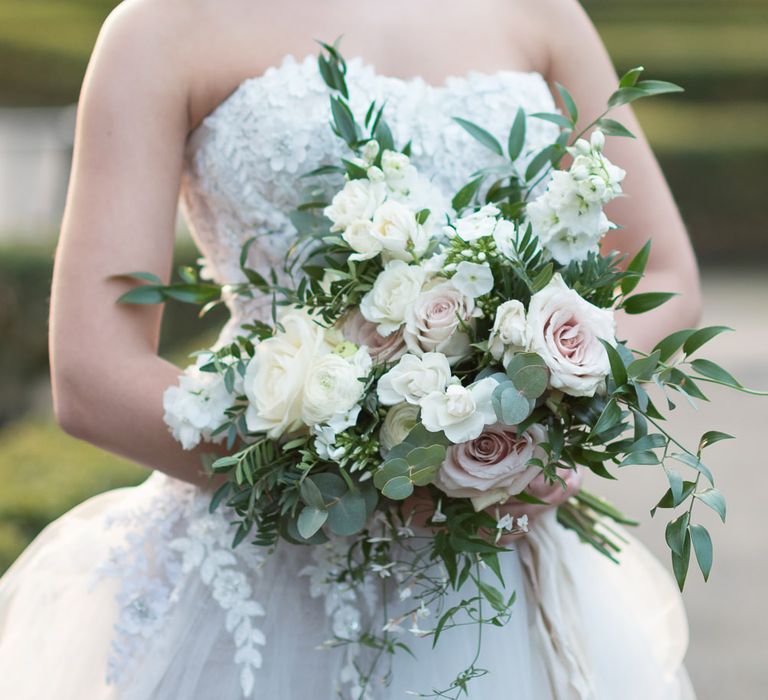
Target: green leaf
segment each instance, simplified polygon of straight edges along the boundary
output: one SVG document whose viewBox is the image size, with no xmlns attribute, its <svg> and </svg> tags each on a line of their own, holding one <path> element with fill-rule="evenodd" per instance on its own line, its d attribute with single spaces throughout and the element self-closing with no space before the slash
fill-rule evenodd
<svg viewBox="0 0 768 700">
<path fill-rule="evenodd" d="M 627 266 L 625 271 L 631 275 L 621 279 L 621 290 L 624 295 L 630 294 L 634 290 L 641 279 L 646 268 L 650 253 L 651 241 L 649 240 L 633 258 Z"/>
<path fill-rule="evenodd" d="M 696 331 L 693 329 L 684 329 L 672 333 L 657 343 L 653 350 L 660 350 L 660 361 L 665 362 L 673 356 Z"/>
<path fill-rule="evenodd" d="M 691 544 L 691 535 L 689 531 L 686 531 L 681 554 L 672 552 L 672 561 L 673 571 L 680 590 L 683 590 L 690 562 Z"/>
<path fill-rule="evenodd" d="M 529 182 L 535 178 L 538 174 L 546 165 L 550 164 L 557 151 L 556 147 L 550 145 L 540 150 L 530 161 L 526 169 L 525 176 L 525 180 Z"/>
<path fill-rule="evenodd" d="M 327 505 L 340 498 L 348 491 L 347 486 L 342 477 L 333 473 L 322 473 L 318 474 L 313 474 L 310 478 L 318 488 L 322 495 L 324 504 Z"/>
<path fill-rule="evenodd" d="M 535 118 L 553 123 L 563 128 L 568 129 L 572 128 L 573 122 L 568 118 L 558 113 L 539 112 L 528 115 L 532 118 Z"/>
<path fill-rule="evenodd" d="M 735 388 L 741 388 L 742 384 L 737 380 L 728 372 L 717 364 L 711 361 L 704 359 L 695 359 L 690 363 L 693 369 L 702 376 Z"/>
<path fill-rule="evenodd" d="M 597 435 L 608 430 L 617 424 L 618 424 L 622 417 L 621 410 L 613 398 L 608 401 L 608 402 L 599 417 L 592 432 L 593 434 Z"/>
<path fill-rule="evenodd" d="M 401 500 L 410 496 L 413 491 L 413 485 L 409 477 L 409 466 L 407 460 L 400 458 L 387 460 L 382 466 L 374 475 L 374 485 L 386 496 L 394 500 Z"/>
<path fill-rule="evenodd" d="M 526 128 L 526 116 L 523 108 L 518 108 L 514 121 L 509 134 L 508 143 L 508 156 L 511 161 L 515 161 L 520 155 L 525 144 Z"/>
<path fill-rule="evenodd" d="M 723 440 L 736 439 L 731 435 L 720 431 L 712 430 L 714 431 L 709 431 L 703 434 L 700 440 L 698 449 L 701 451 L 707 447 Z"/>
<path fill-rule="evenodd" d="M 653 452 L 649 450 L 639 451 L 633 452 L 627 455 L 618 466 L 623 467 L 633 465 L 658 465 L 660 460 L 657 455 Z"/>
<path fill-rule="evenodd" d="M 624 309 L 628 314 L 639 314 L 644 313 L 658 307 L 677 295 L 677 293 L 657 292 L 649 292 L 635 295 L 624 300 L 620 307 Z"/>
<path fill-rule="evenodd" d="M 676 470 L 665 466 L 664 469 L 670 485 L 670 491 L 672 495 L 673 501 L 676 505 L 682 502 L 684 483 L 682 478 Z"/>
<path fill-rule="evenodd" d="M 412 483 L 418 486 L 424 486 L 432 482 L 437 471 L 445 459 L 446 453 L 446 448 L 441 445 L 434 445 L 427 447 L 416 447 L 407 454 L 406 459 L 409 465 L 409 472 L 408 476 Z"/>
<path fill-rule="evenodd" d="M 157 275 L 147 272 L 133 272 L 117 276 L 120 277 L 130 278 L 134 279 L 148 282 L 154 285 L 160 286 L 164 285 L 162 281 Z"/>
<path fill-rule="evenodd" d="M 510 426 L 516 426 L 530 416 L 536 403 L 533 400 L 529 399 L 523 394 L 510 382 L 497 386 L 492 395 L 492 402 L 497 418 L 503 423 Z"/>
<path fill-rule="evenodd" d="M 221 289 L 216 285 L 199 283 L 201 284 L 176 284 L 167 286 L 163 290 L 163 294 L 167 297 L 184 303 L 203 304 L 219 299 L 221 294 Z"/>
<path fill-rule="evenodd" d="M 622 124 L 615 120 L 607 118 L 601 118 L 596 122 L 596 126 L 607 136 L 614 136 L 632 138 L 637 138 L 634 134 Z"/>
<path fill-rule="evenodd" d="M 723 522 L 725 522 L 726 516 L 726 503 L 723 495 L 718 489 L 710 488 L 701 492 L 694 494 L 696 498 L 700 500 L 717 513 Z"/>
<path fill-rule="evenodd" d="M 669 455 L 669 457 L 679 462 L 691 467 L 704 475 L 711 484 L 713 484 L 713 476 L 710 470 L 695 456 L 687 453 L 674 453 Z"/>
<path fill-rule="evenodd" d="M 701 525 L 691 525 L 690 530 L 692 542 L 699 567 L 703 575 L 704 580 L 708 581 L 712 566 L 713 560 L 713 547 L 711 538 L 707 529 Z"/>
<path fill-rule="evenodd" d="M 503 612 L 506 608 L 504 597 L 502 593 L 495 587 L 479 579 L 477 581 L 478 589 L 486 599 L 497 612 Z"/>
<path fill-rule="evenodd" d="M 452 200 L 452 208 L 458 213 L 468 206 L 477 193 L 484 179 L 484 176 L 479 176 L 468 183 L 458 191 Z"/>
<path fill-rule="evenodd" d="M 566 88 L 557 82 L 556 87 L 573 124 L 577 123 L 578 117 L 578 110 L 573 98 Z"/>
<path fill-rule="evenodd" d="M 695 482 L 691 481 L 683 481 L 683 489 L 679 499 L 675 499 L 671 489 L 668 489 L 665 494 L 651 511 L 651 515 L 653 516 L 656 510 L 660 508 L 666 509 L 675 508 L 688 498 L 693 492 L 696 486 Z"/>
<path fill-rule="evenodd" d="M 690 515 L 687 511 L 676 519 L 667 524 L 665 532 L 665 538 L 668 545 L 673 552 L 682 556 Z"/>
<path fill-rule="evenodd" d="M 414 485 L 407 476 L 400 476 L 389 479 L 380 492 L 385 496 L 393 500 L 403 500 L 407 498 L 413 493 Z"/>
<path fill-rule="evenodd" d="M 367 517 L 366 501 L 362 493 L 358 490 L 348 492 L 328 510 L 328 526 L 334 534 L 341 536 L 348 536 L 358 533 L 365 525 Z"/>
<path fill-rule="evenodd" d="M 554 275 L 554 264 L 550 262 L 535 276 L 530 285 L 530 290 L 532 294 L 542 290 L 549 284 Z"/>
<path fill-rule="evenodd" d="M 133 304 L 137 304 L 141 305 L 148 304 L 156 304 L 163 303 L 166 299 L 163 292 L 163 288 L 152 285 L 141 285 L 121 295 L 118 299 L 118 303 Z"/>
<path fill-rule="evenodd" d="M 627 368 L 628 376 L 634 379 L 647 379 L 657 369 L 660 353 L 657 349 L 651 355 L 634 360 Z"/>
<path fill-rule="evenodd" d="M 725 332 L 732 331 L 732 328 L 723 326 L 712 326 L 699 329 L 692 333 L 683 345 L 683 350 L 685 355 L 691 355 L 702 346 L 719 335 Z"/>
<path fill-rule="evenodd" d="M 309 539 L 319 531 L 329 517 L 329 511 L 323 510 L 309 506 L 306 506 L 299 514 L 297 522 L 297 529 L 302 538 Z"/>
<path fill-rule="evenodd" d="M 358 139 L 359 134 L 352 114 L 348 106 L 339 97 L 331 97 L 331 111 L 334 123 L 339 134 L 348 144 L 353 143 Z"/>
<path fill-rule="evenodd" d="M 455 122 L 471 135 L 475 139 L 488 149 L 501 156 L 503 152 L 501 145 L 495 137 L 486 130 L 470 121 L 457 117 L 453 117 L 453 121 Z"/>
<path fill-rule="evenodd" d="M 613 345 L 604 339 L 600 338 L 600 341 L 604 347 L 608 356 L 611 369 L 611 374 L 614 382 L 618 388 L 626 384 L 628 377 L 627 370 L 621 357 Z"/>
<path fill-rule="evenodd" d="M 642 66 L 637 66 L 629 70 L 620 78 L 619 87 L 624 88 L 629 87 L 633 87 L 637 82 L 644 69 Z"/>
<path fill-rule="evenodd" d="M 549 381 L 549 370 L 543 359 L 535 353 L 518 353 L 512 359 L 507 368 L 507 375 L 516 389 L 528 399 L 537 399 L 546 391 Z"/>
<path fill-rule="evenodd" d="M 318 509 L 323 509 L 325 506 L 325 502 L 322 494 L 317 485 L 313 482 L 311 478 L 305 478 L 300 485 L 300 494 L 302 499 L 307 506 L 311 506 Z"/>
</svg>

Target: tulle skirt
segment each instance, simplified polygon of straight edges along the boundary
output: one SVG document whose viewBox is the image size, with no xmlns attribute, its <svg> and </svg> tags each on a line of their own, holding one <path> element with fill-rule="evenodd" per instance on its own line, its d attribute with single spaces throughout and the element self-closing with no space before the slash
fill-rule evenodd
<svg viewBox="0 0 768 700">
<path fill-rule="evenodd" d="M 329 700 L 358 697 L 352 665 L 363 666 L 372 652 L 354 646 L 319 649 L 327 639 L 359 627 L 366 614 L 378 615 L 382 593 L 373 590 L 364 603 L 342 587 L 327 584 L 324 570 L 333 559 L 317 549 L 281 544 L 272 555 L 247 545 L 230 550 L 232 532 L 226 517 L 207 513 L 207 495 L 156 472 L 139 487 L 110 491 L 88 500 L 47 527 L 0 580 L 0 697 L 12 700 L 203 700 L 249 698 L 260 700 Z M 507 589 L 518 594 L 508 623 L 502 627 L 484 626 L 479 665 L 489 673 L 469 682 L 469 698 L 481 700 L 694 700 L 683 665 L 687 642 L 687 624 L 677 589 L 664 569 L 631 536 L 616 566 L 546 516 L 500 560 Z M 447 630 L 433 651 L 431 639 L 410 635 L 406 621 L 403 639 L 416 656 L 400 653 L 394 659 L 387 686 L 381 678 L 388 662 L 373 676 L 366 698 L 393 700 L 445 688 L 476 654 L 477 630 L 473 625 Z M 419 623 L 425 630 L 436 622 L 427 618 Z M 398 603 L 390 601 L 389 613 L 396 616 Z M 491 571 L 482 574 L 498 586 Z"/>
</svg>

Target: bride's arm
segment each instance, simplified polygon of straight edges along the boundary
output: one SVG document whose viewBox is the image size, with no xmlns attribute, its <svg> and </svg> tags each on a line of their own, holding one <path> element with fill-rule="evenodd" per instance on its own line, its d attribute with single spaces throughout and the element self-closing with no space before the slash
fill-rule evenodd
<svg viewBox="0 0 768 700">
<path fill-rule="evenodd" d="M 637 139 L 609 137 L 605 155 L 628 172 L 623 188 L 627 196 L 615 200 L 606 208 L 610 219 L 626 227 L 606 235 L 605 248 L 634 254 L 651 238 L 652 246 L 646 277 L 635 291 L 654 291 L 677 292 L 679 296 L 650 313 L 631 317 L 622 314 L 619 318 L 619 337 L 628 339 L 631 347 L 648 350 L 661 338 L 674 330 L 695 325 L 699 319 L 701 303 L 697 265 L 684 223 L 657 162 L 630 107 L 625 106 L 610 114 L 637 135 Z M 583 126 L 604 110 L 608 96 L 617 88 L 617 77 L 605 48 L 590 20 L 576 0 L 537 0 L 526 4 L 536 14 L 541 43 L 547 47 L 547 79 L 565 85 L 573 95 L 580 111 L 579 121 Z M 663 79 L 663 75 L 648 76 Z"/>
<path fill-rule="evenodd" d="M 186 480 L 203 483 L 199 454 L 184 452 L 169 434 L 163 421 L 162 396 L 164 389 L 177 381 L 178 369 L 156 355 L 162 310 L 159 306 L 141 307 L 117 305 L 116 298 L 130 287 L 127 282 L 115 281 L 112 276 L 131 271 L 150 271 L 167 280 L 172 261 L 178 193 L 184 144 L 188 128 L 187 87 L 181 42 L 191 41 L 185 26 L 168 27 L 134 5 L 127 11 L 120 10 L 105 23 L 86 75 L 78 113 L 73 167 L 55 265 L 51 309 L 50 339 L 54 408 L 59 423 L 70 434 L 140 463 Z"/>
</svg>

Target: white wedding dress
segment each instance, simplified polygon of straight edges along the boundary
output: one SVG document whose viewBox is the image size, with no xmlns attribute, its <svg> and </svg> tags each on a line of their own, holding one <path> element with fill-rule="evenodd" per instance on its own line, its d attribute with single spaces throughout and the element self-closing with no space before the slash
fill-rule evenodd
<svg viewBox="0 0 768 700">
<path fill-rule="evenodd" d="M 0 581 L 0 697 L 6 700 L 231 700 L 327 700 L 357 697 L 350 665 L 357 649 L 316 649 L 334 633 L 350 634 L 372 615 L 378 630 L 385 620 L 377 588 L 360 601 L 340 586 L 327 583 L 324 573 L 333 566 L 334 550 L 282 545 L 271 555 L 246 543 L 231 551 L 232 531 L 225 511 L 208 514 L 208 495 L 157 472 L 138 487 L 116 490 L 91 498 L 47 527 Z M 479 700 L 691 700 L 694 696 L 682 665 L 687 645 L 687 624 L 678 593 L 668 574 L 637 542 L 630 540 L 617 567 L 558 525 L 551 514 L 536 521 L 530 534 L 501 559 L 508 589 L 518 591 L 511 619 L 504 628 L 485 627 L 480 665 L 491 673 L 469 683 L 469 697 Z M 225 283 L 241 280 L 238 260 L 244 240 L 260 235 L 251 261 L 263 270 L 280 261 L 295 233 L 288 217 L 299 201 L 302 173 L 337 160 L 344 148 L 328 127 L 328 95 L 312 57 L 300 62 L 288 57 L 283 64 L 243 83 L 190 135 L 181 202 L 211 278 Z M 529 113 L 554 110 L 553 98 L 540 74 L 503 71 L 449 78 L 441 86 L 383 76 L 360 60 L 351 60 L 348 76 L 353 109 L 361 118 L 371 98 L 387 102 L 386 115 L 399 145 L 413 139 L 413 162 L 452 195 L 477 168 L 495 163 L 496 156 L 473 141 L 450 117 L 459 116 L 477 122 L 503 140 L 519 106 Z M 391 700 L 446 687 L 475 654 L 476 630 L 470 626 L 447 631 L 433 652 L 430 640 L 402 633 L 418 658 L 398 654 L 389 687 L 374 677 L 367 698 Z M 231 299 L 232 317 L 219 342 L 231 337 L 240 322 L 264 311 L 265 302 Z M 525 151 L 530 154 L 551 139 L 553 125 L 530 118 Z"/>
</svg>

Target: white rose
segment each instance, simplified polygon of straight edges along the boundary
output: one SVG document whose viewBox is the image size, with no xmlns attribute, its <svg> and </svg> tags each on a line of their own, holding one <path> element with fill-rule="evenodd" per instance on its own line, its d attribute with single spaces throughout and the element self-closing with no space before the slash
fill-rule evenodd
<svg viewBox="0 0 768 700">
<path fill-rule="evenodd" d="M 510 300 L 501 304 L 497 309 L 493 328 L 490 337 L 489 349 L 494 359 L 499 360 L 503 359 L 503 365 L 507 366 L 512 356 L 517 352 L 524 351 L 528 343 L 527 338 L 527 326 L 525 308 L 519 300 Z"/>
<path fill-rule="evenodd" d="M 463 294 L 449 281 L 437 283 L 425 290 L 408 306 L 406 311 L 404 337 L 409 351 L 417 355 L 427 352 L 439 352 L 445 354 L 450 362 L 456 362 L 466 355 L 470 346 L 469 336 L 461 329 L 462 324 L 470 324 L 477 314 L 474 299 Z"/>
<path fill-rule="evenodd" d="M 492 235 L 497 222 L 496 218 L 501 211 L 494 205 L 485 205 L 480 209 L 459 219 L 455 224 L 456 234 L 464 241 L 471 242 L 483 237 Z"/>
<path fill-rule="evenodd" d="M 493 275 L 489 265 L 484 263 L 480 264 L 467 261 L 462 261 L 458 263 L 455 274 L 451 278 L 452 284 L 463 294 L 474 299 L 488 293 L 493 289 L 494 281 Z"/>
<path fill-rule="evenodd" d="M 247 367 L 244 382 L 244 390 L 249 402 L 246 412 L 246 423 L 249 430 L 255 432 L 266 432 L 269 437 L 275 439 L 287 432 L 293 432 L 303 427 L 302 414 L 302 399 L 308 371 L 318 355 L 329 352 L 330 348 L 326 342 L 324 329 L 305 313 L 293 311 L 284 315 L 280 320 L 283 330 L 276 335 L 261 342 Z"/>
<path fill-rule="evenodd" d="M 353 222 L 347 227 L 342 234 L 342 239 L 356 252 L 349 256 L 349 259 L 358 261 L 371 259 L 377 255 L 382 251 L 382 245 L 373 234 L 373 223 L 369 220 L 361 219 Z"/>
<path fill-rule="evenodd" d="M 418 423 L 419 407 L 415 405 L 407 403 L 400 403 L 393 406 L 387 413 L 384 421 L 381 427 L 379 436 L 381 445 L 385 450 L 389 450 L 403 442 L 410 432 Z"/>
<path fill-rule="evenodd" d="M 373 218 L 373 224 L 370 234 L 378 243 L 386 254 L 393 258 L 405 261 L 413 260 L 414 255 L 418 257 L 426 251 L 429 243 L 429 235 L 423 226 L 417 223 L 415 212 L 407 206 L 395 200 L 386 200 L 376 211 Z"/>
<path fill-rule="evenodd" d="M 359 402 L 363 395 L 364 385 L 362 380 L 366 377 L 371 365 L 370 357 L 362 350 L 351 358 L 346 358 L 336 353 L 331 353 L 317 357 L 307 373 L 303 395 L 301 417 L 303 422 L 309 426 L 326 423 L 336 416 L 346 414 Z"/>
<path fill-rule="evenodd" d="M 415 405 L 419 404 L 424 397 L 433 392 L 440 392 L 444 390 L 451 376 L 450 366 L 445 356 L 440 353 L 426 353 L 419 357 L 412 355 L 404 355 L 395 366 L 380 378 L 377 388 L 377 392 L 380 402 L 385 405 L 394 405 L 404 401 Z"/>
<path fill-rule="evenodd" d="M 498 384 L 493 378 L 488 377 L 466 387 L 457 383 L 449 385 L 444 392 L 433 392 L 421 401 L 421 420 L 426 429 L 432 432 L 443 431 L 448 439 L 455 444 L 463 443 L 476 438 L 482 433 L 484 427 L 497 421 L 491 398 L 494 390 Z"/>
<path fill-rule="evenodd" d="M 604 386 L 604 381 L 610 370 L 608 356 L 599 339 L 615 344 L 615 324 L 613 310 L 600 308 L 586 301 L 574 290 L 567 287 L 560 275 L 556 274 L 545 288 L 533 295 L 529 305 L 526 330 L 529 350 L 540 355 L 551 371 L 551 386 L 573 396 L 592 396 Z"/>
<path fill-rule="evenodd" d="M 366 179 L 348 180 L 343 189 L 335 195 L 330 205 L 324 209 L 324 213 L 332 222 L 331 232 L 343 231 L 354 222 L 363 219 L 371 219 L 378 206 L 384 201 L 386 193 L 386 185 L 382 182 L 372 182 Z"/>
<path fill-rule="evenodd" d="M 407 264 L 399 260 L 394 260 L 389 262 L 378 276 L 372 288 L 361 300 L 360 311 L 366 319 L 377 324 L 379 333 L 386 336 L 398 329 L 405 321 L 406 310 L 418 296 L 426 280 L 427 274 L 421 267 Z"/>
</svg>

